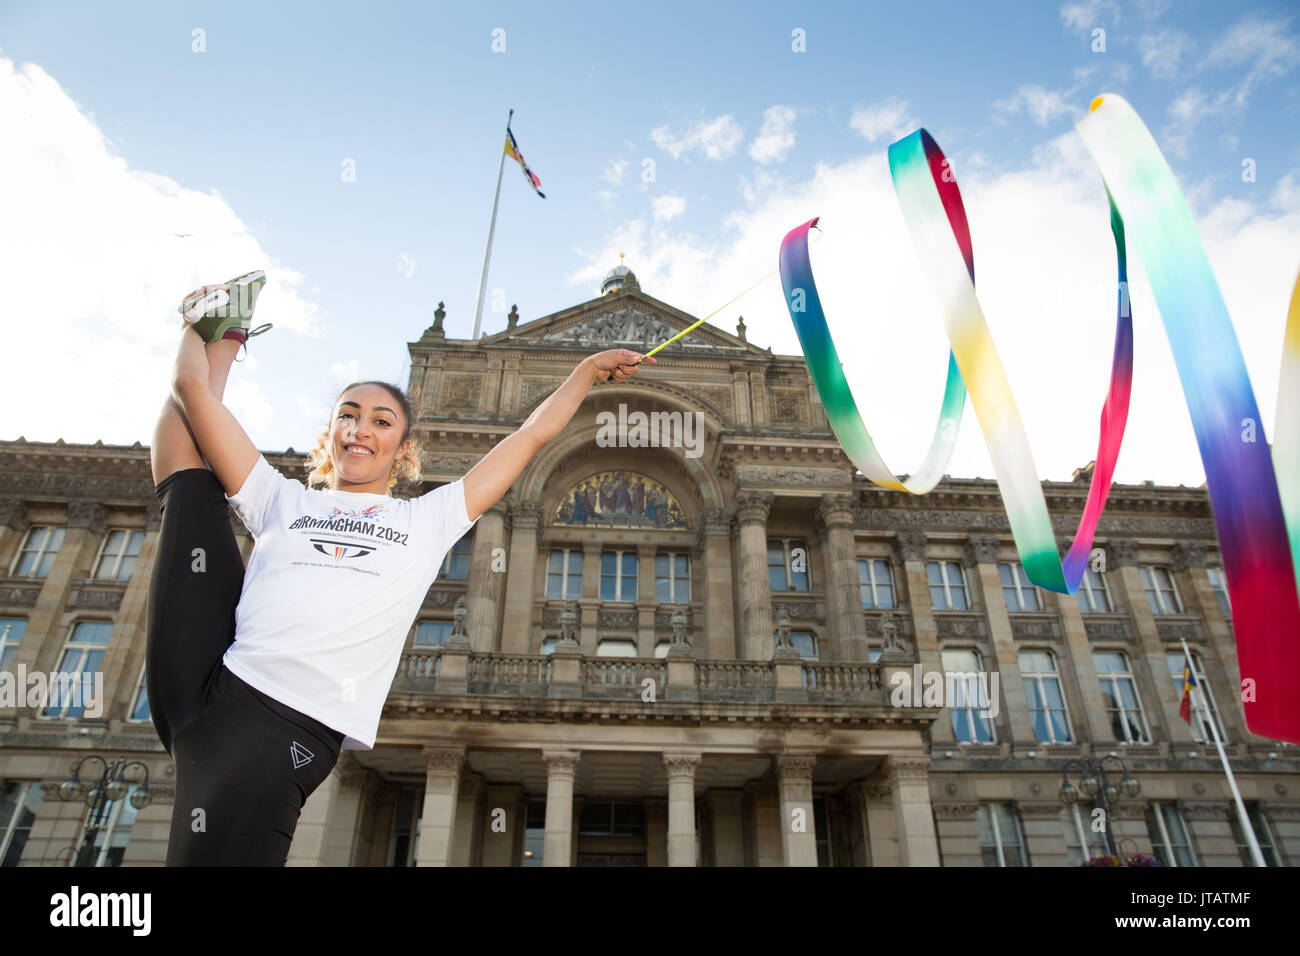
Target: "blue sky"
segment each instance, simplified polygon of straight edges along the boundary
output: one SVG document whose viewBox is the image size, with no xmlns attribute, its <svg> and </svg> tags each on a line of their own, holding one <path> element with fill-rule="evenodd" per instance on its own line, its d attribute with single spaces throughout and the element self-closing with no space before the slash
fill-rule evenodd
<svg viewBox="0 0 1300 956">
<path fill-rule="evenodd" d="M 790 4 L 474 4 L 45 3 L 9 0 L 0 9 L 0 95 L 12 135 L 0 149 L 0 213 L 11 228 L 0 267 L 8 285 L 23 279 L 41 319 L 0 361 L 6 380 L 20 385 L 47 361 L 71 366 L 82 389 L 35 416 L 7 420 L 0 438 L 148 443 L 175 343 L 175 303 L 189 289 L 262 266 L 271 277 L 257 314 L 278 328 L 252 342 L 252 360 L 233 376 L 228 401 L 261 448 L 309 447 L 338 385 L 355 376 L 406 381 L 406 342 L 418 338 L 443 299 L 449 336 L 469 336 L 506 116 L 548 199 L 535 197 L 515 164 L 507 163 L 482 329 L 497 332 L 514 302 L 524 322 L 593 297 L 621 249 L 648 293 L 701 317 L 773 267 L 783 232 L 816 214 L 828 228 L 813 254 L 824 299 L 864 358 L 853 386 L 895 471 L 907 472 L 924 452 L 941 389 L 946 347 L 936 313 L 925 308 L 922 272 L 888 256 L 905 234 L 881 164 L 888 143 L 924 124 L 952 159 L 972 220 L 981 294 L 1045 477 L 1063 478 L 1093 456 L 1110 349 L 1114 265 L 1099 178 L 1072 130 L 1098 92 L 1125 96 L 1153 132 L 1187 192 L 1238 327 L 1267 428 L 1271 426 L 1286 297 L 1300 262 L 1300 38 L 1300 16 L 1289 3 Z M 1118 480 L 1198 484 L 1204 479 L 1160 327 L 1135 287 L 1138 358 L 1135 400 Z M 797 345 L 775 278 L 713 320 L 728 331 L 743 312 L 752 342 L 793 354 Z M 973 414 L 967 416 L 951 474 L 993 476 Z M 1066 334 L 1080 342 L 1073 362 L 1058 347 Z M 1254 160 L 1255 181 L 1242 182 L 1242 160 Z M 804 30 L 806 51 L 792 51 L 793 30 Z M 504 30 L 504 52 L 492 51 L 495 29 Z M 1069 305 L 1056 326 L 1042 317 Z"/>
</svg>

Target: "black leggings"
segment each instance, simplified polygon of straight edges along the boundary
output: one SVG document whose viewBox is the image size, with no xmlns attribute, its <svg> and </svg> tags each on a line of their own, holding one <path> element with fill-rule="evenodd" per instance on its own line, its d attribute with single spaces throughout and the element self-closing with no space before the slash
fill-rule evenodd
<svg viewBox="0 0 1300 956">
<path fill-rule="evenodd" d="M 198 468 L 176 471 L 155 487 L 162 506 L 162 524 L 147 604 L 146 683 L 153 724 L 176 766 L 175 794 L 166 865 L 284 865 L 303 804 L 335 767 L 344 735 L 248 685 L 225 667 L 221 658 L 234 639 L 236 609 L 242 590 L 244 565 L 229 519 L 229 507 L 220 483 L 209 469 Z"/>
</svg>

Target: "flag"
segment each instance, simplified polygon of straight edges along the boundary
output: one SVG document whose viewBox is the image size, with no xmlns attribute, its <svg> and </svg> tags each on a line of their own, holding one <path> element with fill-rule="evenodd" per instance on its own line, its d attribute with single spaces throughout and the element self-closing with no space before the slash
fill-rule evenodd
<svg viewBox="0 0 1300 956">
<path fill-rule="evenodd" d="M 1180 717 L 1191 725 L 1191 701 L 1190 696 L 1192 688 L 1197 686 L 1189 659 L 1185 655 L 1182 688 L 1182 698 L 1179 711 Z"/>
<path fill-rule="evenodd" d="M 539 189 L 540 180 L 529 168 L 519 150 L 512 132 L 508 125 L 506 139 L 504 148 L 505 154 L 518 162 L 530 184 L 541 199 L 546 197 Z"/>
</svg>

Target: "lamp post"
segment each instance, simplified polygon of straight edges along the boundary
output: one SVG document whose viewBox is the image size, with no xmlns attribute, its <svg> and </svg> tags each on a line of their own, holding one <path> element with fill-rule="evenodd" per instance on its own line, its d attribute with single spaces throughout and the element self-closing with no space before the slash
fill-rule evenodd
<svg viewBox="0 0 1300 956">
<path fill-rule="evenodd" d="M 95 753 L 79 759 L 74 765 L 69 778 L 60 785 L 58 793 L 60 800 L 71 801 L 84 797 L 85 802 L 94 812 L 87 825 L 82 846 L 72 865 L 77 866 L 93 865 L 89 862 L 93 850 L 95 833 L 102 829 L 109 805 L 125 796 L 129 788 L 124 771 L 132 765 L 140 766 L 145 774 L 139 786 L 129 797 L 130 804 L 137 810 L 143 809 L 152 800 L 148 788 L 148 767 L 141 762 L 120 757 L 110 766 L 105 759 Z M 99 778 L 89 790 L 80 777 L 80 768 L 87 760 L 98 760 L 103 768 Z"/>
<path fill-rule="evenodd" d="M 1141 791 L 1139 782 L 1129 772 L 1123 759 L 1111 753 L 1097 760 L 1088 757 L 1067 761 L 1062 768 L 1063 776 L 1059 797 L 1067 806 L 1084 799 L 1103 810 L 1106 840 L 1111 855 L 1119 856 L 1111 825 L 1112 811 L 1121 796 L 1136 797 Z M 1118 763 L 1123 775 L 1117 784 L 1106 773 L 1106 763 L 1109 759 Z M 1082 772 L 1077 789 L 1070 781 L 1068 775 L 1071 769 L 1078 769 Z M 1086 854 L 1086 846 L 1080 849 Z"/>
</svg>

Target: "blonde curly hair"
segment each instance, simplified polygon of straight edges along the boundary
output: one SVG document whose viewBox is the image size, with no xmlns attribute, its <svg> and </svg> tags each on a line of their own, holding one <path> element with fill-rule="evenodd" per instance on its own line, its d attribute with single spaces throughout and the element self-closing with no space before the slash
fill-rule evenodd
<svg viewBox="0 0 1300 956">
<path fill-rule="evenodd" d="M 343 388 L 334 401 L 335 406 L 340 397 L 351 389 L 360 386 L 372 385 L 380 387 L 389 392 L 398 403 L 404 418 L 403 436 L 399 446 L 409 441 L 406 452 L 394 458 L 386 489 L 390 493 L 401 478 L 405 477 L 417 482 L 420 476 L 419 449 L 417 441 L 411 435 L 412 411 L 410 402 L 403 390 L 388 382 L 373 381 L 353 382 Z M 309 452 L 308 467 L 310 471 L 307 481 L 308 486 L 323 484 L 333 488 L 335 484 L 335 470 L 329 444 L 329 422 L 324 431 L 318 436 L 316 448 Z"/>
</svg>

